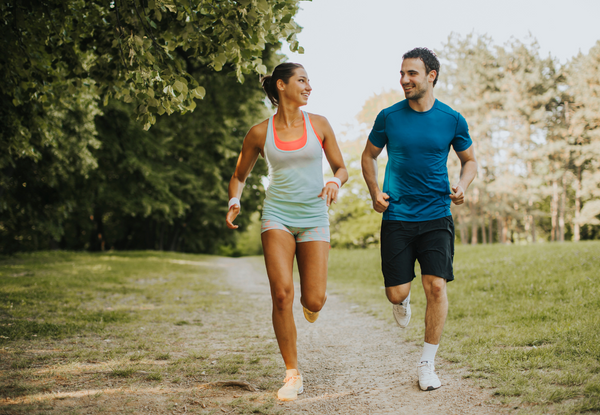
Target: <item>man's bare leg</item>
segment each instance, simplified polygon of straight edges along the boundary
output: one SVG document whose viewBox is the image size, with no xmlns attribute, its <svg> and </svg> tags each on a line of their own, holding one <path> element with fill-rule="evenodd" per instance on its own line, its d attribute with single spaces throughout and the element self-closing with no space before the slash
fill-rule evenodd
<svg viewBox="0 0 600 415">
<path fill-rule="evenodd" d="M 410 292 L 411 282 L 404 284 L 390 287 L 386 287 L 386 295 L 391 304 L 398 304 L 404 301 Z"/>
<path fill-rule="evenodd" d="M 398 286 L 386 287 L 386 294 L 389 300 L 393 305 L 393 315 L 398 325 L 402 328 L 407 328 L 411 318 L 410 295 L 410 291 L 411 283 L 409 282 Z"/>
<path fill-rule="evenodd" d="M 447 282 L 445 279 L 431 275 L 422 275 L 422 281 L 427 301 L 425 321 L 425 342 L 430 344 L 437 345 L 439 344 L 446 319 L 448 311 L 448 302 L 446 288 Z"/>
<path fill-rule="evenodd" d="M 448 303 L 446 291 L 446 280 L 437 276 L 429 275 L 422 275 L 422 281 L 427 300 L 427 304 L 425 322 L 425 339 L 423 351 L 420 362 L 417 366 L 419 381 L 419 385 L 422 390 L 433 390 L 440 387 L 441 383 L 435 372 L 435 368 L 434 363 L 446 318 L 448 309 Z"/>
</svg>

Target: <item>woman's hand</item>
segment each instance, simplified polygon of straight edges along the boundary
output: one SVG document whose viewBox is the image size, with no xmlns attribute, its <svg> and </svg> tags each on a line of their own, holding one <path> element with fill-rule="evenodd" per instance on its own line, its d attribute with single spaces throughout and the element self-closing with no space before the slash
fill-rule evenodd
<svg viewBox="0 0 600 415">
<path fill-rule="evenodd" d="M 326 201 L 326 205 L 329 207 L 332 202 L 337 204 L 337 200 L 339 189 L 336 183 L 332 182 L 328 182 L 322 190 L 318 197 Z"/>
<path fill-rule="evenodd" d="M 226 219 L 226 223 L 229 229 L 236 229 L 240 226 L 234 225 L 233 222 L 240 212 L 240 206 L 238 205 L 232 205 L 228 212 L 227 211 Z"/>
</svg>

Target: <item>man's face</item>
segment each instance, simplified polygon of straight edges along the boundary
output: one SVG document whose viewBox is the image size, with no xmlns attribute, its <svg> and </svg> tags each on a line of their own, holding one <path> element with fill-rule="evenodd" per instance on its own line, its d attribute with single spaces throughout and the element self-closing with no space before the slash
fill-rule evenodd
<svg viewBox="0 0 600 415">
<path fill-rule="evenodd" d="M 435 71 L 432 71 L 427 75 L 424 63 L 421 59 L 416 58 L 404 59 L 402 65 L 400 82 L 405 94 L 406 99 L 413 100 L 418 100 L 426 94 L 432 86 L 432 82 L 435 77 Z"/>
</svg>

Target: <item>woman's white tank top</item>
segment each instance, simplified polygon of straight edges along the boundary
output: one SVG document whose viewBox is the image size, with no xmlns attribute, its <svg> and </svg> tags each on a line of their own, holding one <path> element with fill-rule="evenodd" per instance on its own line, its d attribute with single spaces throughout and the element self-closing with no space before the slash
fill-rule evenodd
<svg viewBox="0 0 600 415">
<path fill-rule="evenodd" d="M 262 218 L 276 221 L 288 226 L 301 227 L 314 227 L 329 226 L 326 202 L 318 196 L 324 186 L 323 173 L 323 153 L 320 141 L 314 132 L 307 113 L 303 111 L 304 125 L 307 136 L 306 144 L 301 149 L 288 151 L 277 148 L 274 135 L 274 115 L 269 120 L 264 150 L 265 158 L 268 164 L 269 176 L 269 183 L 263 208 Z"/>
</svg>

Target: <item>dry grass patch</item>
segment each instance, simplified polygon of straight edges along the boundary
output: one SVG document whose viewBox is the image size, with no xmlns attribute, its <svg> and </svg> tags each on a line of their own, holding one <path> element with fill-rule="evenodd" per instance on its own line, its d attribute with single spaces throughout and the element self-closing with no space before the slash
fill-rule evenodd
<svg viewBox="0 0 600 415">
<path fill-rule="evenodd" d="M 269 414 L 278 413 L 274 398 L 281 370 L 278 352 L 270 330 L 265 329 L 271 322 L 254 318 L 244 297 L 226 283 L 226 268 L 215 259 L 207 256 L 134 252 L 102 254 L 51 252 L 0 259 L 0 414 L 189 413 L 248 413 Z M 218 386 L 221 381 L 247 382 L 258 389 L 256 393 L 237 386 Z"/>
</svg>

